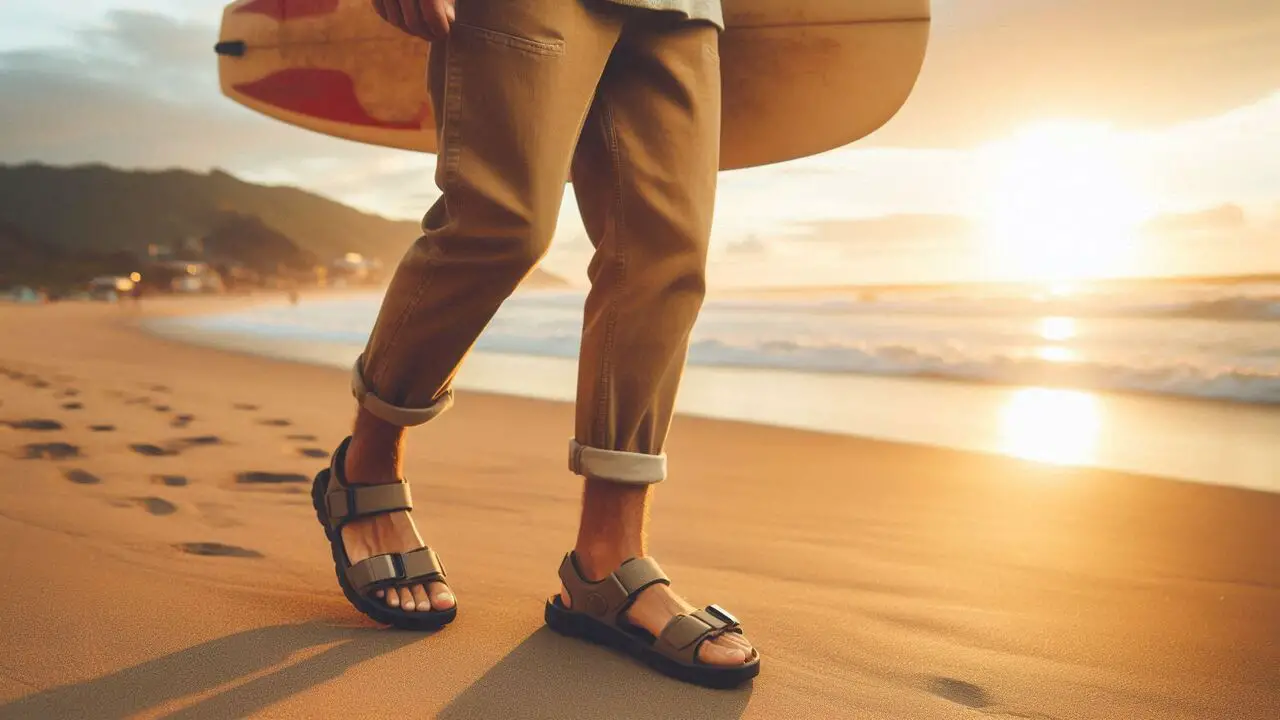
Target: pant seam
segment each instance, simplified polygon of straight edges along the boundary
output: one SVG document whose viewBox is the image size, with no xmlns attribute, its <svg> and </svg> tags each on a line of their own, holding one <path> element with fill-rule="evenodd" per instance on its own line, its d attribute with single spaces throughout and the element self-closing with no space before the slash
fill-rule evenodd
<svg viewBox="0 0 1280 720">
<path fill-rule="evenodd" d="M 625 230 L 626 225 L 623 198 L 623 173 L 616 127 L 611 109 L 606 102 L 602 105 L 601 124 L 608 147 L 614 186 L 614 211 L 611 219 L 614 248 L 614 260 L 616 276 L 616 285 L 606 312 L 605 335 L 601 350 L 600 396 L 598 402 L 596 425 L 597 436 L 603 446 L 608 433 L 608 409 L 613 388 L 612 377 L 613 366 L 612 357 L 618 313 L 618 297 L 626 279 Z"/>
</svg>

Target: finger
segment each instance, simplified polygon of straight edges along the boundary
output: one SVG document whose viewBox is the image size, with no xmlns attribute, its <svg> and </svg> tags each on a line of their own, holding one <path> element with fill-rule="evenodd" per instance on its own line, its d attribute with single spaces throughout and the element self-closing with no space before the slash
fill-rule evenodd
<svg viewBox="0 0 1280 720">
<path fill-rule="evenodd" d="M 455 15 L 455 10 L 453 0 L 434 0 L 431 5 L 433 13 L 432 18 L 428 18 L 429 22 L 438 26 L 437 31 L 439 38 L 443 38 L 449 34 Z"/>
<path fill-rule="evenodd" d="M 429 37 L 429 29 L 428 24 L 424 21 L 423 16 L 418 0 L 399 0 L 400 9 L 404 19 L 404 23 L 403 27 L 410 33 L 420 37 Z"/>
<path fill-rule="evenodd" d="M 382 15 L 387 22 L 403 30 L 405 28 L 403 16 L 399 5 L 398 0 L 382 0 L 380 3 L 383 9 Z"/>
</svg>

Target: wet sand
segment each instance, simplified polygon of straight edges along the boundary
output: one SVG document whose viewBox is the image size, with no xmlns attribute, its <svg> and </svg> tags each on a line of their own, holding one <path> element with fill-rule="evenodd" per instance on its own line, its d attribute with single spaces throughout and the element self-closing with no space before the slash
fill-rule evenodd
<svg viewBox="0 0 1280 720">
<path fill-rule="evenodd" d="M 421 528 L 446 561 L 461 602 L 458 622 L 433 636 L 378 630 L 345 604 L 307 495 L 308 481 L 346 431 L 352 410 L 344 372 L 190 346 L 145 335 L 125 307 L 74 305 L 0 308 L 0 539 L 8 565 L 0 585 L 0 718 L 225 718 L 230 717 L 663 718 L 1274 718 L 1280 715 L 1280 495 L 1091 471 L 1061 469 L 974 454 L 712 420 L 677 418 L 670 447 L 673 475 L 654 501 L 651 550 L 691 601 L 720 603 L 741 617 L 765 658 L 761 678 L 736 692 L 705 691 L 667 680 L 622 657 L 554 635 L 541 625 L 542 601 L 556 587 L 555 568 L 574 538 L 579 485 L 563 466 L 572 412 L 567 404 L 461 392 L 457 409 L 415 434 L 408 461 Z M 154 301 L 146 315 L 230 306 L 224 301 Z"/>
</svg>

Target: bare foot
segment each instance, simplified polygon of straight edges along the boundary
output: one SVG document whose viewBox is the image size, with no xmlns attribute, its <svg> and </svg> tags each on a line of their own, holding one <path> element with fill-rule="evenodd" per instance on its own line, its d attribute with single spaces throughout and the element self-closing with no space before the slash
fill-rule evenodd
<svg viewBox="0 0 1280 720">
<path fill-rule="evenodd" d="M 374 555 L 389 553 L 404 553 L 426 546 L 408 512 L 402 511 L 393 513 L 355 520 L 344 526 L 342 530 L 343 543 L 350 562 L 354 564 Z M 421 612 L 442 611 L 454 607 L 455 599 L 447 585 L 441 582 L 430 582 L 425 588 L 421 584 L 384 590 L 376 590 L 373 595 L 384 600 L 389 607 Z"/>
<path fill-rule="evenodd" d="M 673 592 L 669 585 L 657 584 L 642 591 L 625 614 L 626 619 L 633 624 L 645 629 L 657 637 L 675 615 L 691 613 L 697 609 Z M 726 666 L 743 665 L 753 658 L 753 647 L 745 635 L 738 633 L 724 633 L 703 643 L 699 649 L 698 658 L 701 662 L 711 665 Z M 582 569 L 590 578 L 604 578 L 611 570 L 596 573 L 582 557 Z M 565 607 L 572 607 L 567 589 L 562 586 L 560 598 Z"/>
</svg>

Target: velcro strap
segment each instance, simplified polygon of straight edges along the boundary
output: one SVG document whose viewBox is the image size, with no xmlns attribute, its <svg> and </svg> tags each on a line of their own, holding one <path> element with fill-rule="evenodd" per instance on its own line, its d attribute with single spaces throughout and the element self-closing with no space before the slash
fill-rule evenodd
<svg viewBox="0 0 1280 720">
<path fill-rule="evenodd" d="M 443 580 L 445 576 L 445 571 L 442 563 L 437 554 L 429 548 L 425 547 L 405 553 L 401 556 L 406 582 L 433 580 Z"/>
<path fill-rule="evenodd" d="M 443 565 L 438 556 L 433 550 L 424 547 L 407 553 L 392 553 L 373 556 L 348 567 L 346 571 L 347 578 L 357 591 L 363 593 L 380 586 L 393 585 L 402 585 L 434 580 L 443 580 L 445 576 Z"/>
<path fill-rule="evenodd" d="M 708 634 L 719 629 L 698 615 L 703 611 L 697 611 L 693 614 L 678 615 L 669 622 L 660 634 L 661 640 L 677 650 L 683 651 Z"/>
<path fill-rule="evenodd" d="M 400 511 L 412 510 L 411 492 L 408 483 L 390 483 L 377 485 L 359 485 L 339 486 L 332 489 L 326 494 L 327 507 L 330 521 L 336 523 L 377 515 Z"/>
<path fill-rule="evenodd" d="M 665 583 L 669 584 L 669 580 L 656 561 L 649 557 L 631 559 L 624 563 L 614 574 L 628 597 L 629 597 L 655 583 Z"/>
<path fill-rule="evenodd" d="M 397 581 L 403 578 L 403 566 L 396 562 L 400 557 L 396 554 L 384 554 L 371 557 L 347 567 L 346 576 L 354 588 L 359 592 L 363 593 L 376 586 L 382 585 Z"/>
</svg>

